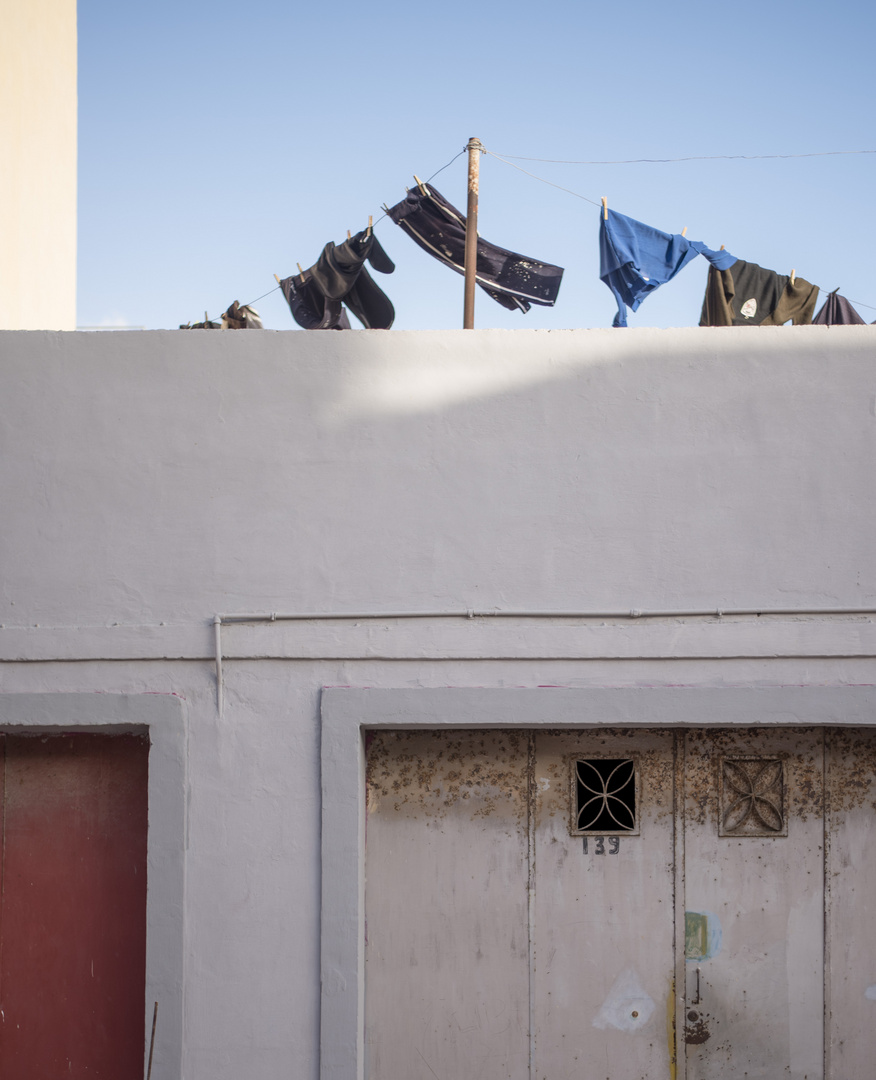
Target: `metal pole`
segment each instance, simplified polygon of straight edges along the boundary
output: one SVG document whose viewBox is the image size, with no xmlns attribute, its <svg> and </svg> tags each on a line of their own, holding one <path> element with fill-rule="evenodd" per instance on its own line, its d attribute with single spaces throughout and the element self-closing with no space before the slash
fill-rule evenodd
<svg viewBox="0 0 876 1080">
<path fill-rule="evenodd" d="M 468 193 L 466 227 L 464 268 L 465 272 L 463 329 L 474 329 L 475 280 L 477 252 L 477 226 L 479 179 L 479 161 L 482 145 L 478 138 L 472 136 L 467 144 L 468 154 Z"/>
<path fill-rule="evenodd" d="M 148 1062 L 147 1080 L 151 1080 L 153 1057 L 156 1029 L 158 1005 L 157 1000 L 154 1005 L 152 1028 Z"/>
</svg>

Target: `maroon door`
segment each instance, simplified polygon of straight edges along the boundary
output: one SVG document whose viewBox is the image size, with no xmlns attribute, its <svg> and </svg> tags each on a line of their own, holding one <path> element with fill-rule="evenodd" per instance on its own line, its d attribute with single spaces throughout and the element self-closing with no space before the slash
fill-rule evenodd
<svg viewBox="0 0 876 1080">
<path fill-rule="evenodd" d="M 0 735 L 0 807 L 2 811 L 2 860 L 0 864 L 0 1077 L 18 1080 L 142 1080 L 144 1043 L 148 740 L 146 736 L 75 734 L 45 737 Z"/>
</svg>

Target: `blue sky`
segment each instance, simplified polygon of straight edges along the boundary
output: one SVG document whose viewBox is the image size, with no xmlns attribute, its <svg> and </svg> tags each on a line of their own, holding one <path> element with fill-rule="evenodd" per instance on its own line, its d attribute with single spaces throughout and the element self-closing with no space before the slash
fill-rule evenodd
<svg viewBox="0 0 876 1080">
<path fill-rule="evenodd" d="M 262 296 L 282 277 L 314 262 L 326 241 L 339 241 L 404 196 L 415 172 L 425 179 L 448 162 L 474 134 L 495 154 L 583 161 L 872 150 L 874 6 L 860 2 L 773 4 L 631 3 L 614 7 L 583 2 L 524 3 L 284 3 L 268 0 L 247 8 L 221 0 L 135 5 L 79 0 L 79 242 L 78 323 L 172 327 Z M 772 160 L 583 166 L 517 161 L 528 171 L 661 229 L 687 235 L 779 272 L 791 272 L 860 302 L 864 319 L 876 320 L 876 267 L 872 258 L 876 153 Z M 611 325 L 615 302 L 598 277 L 598 208 L 486 156 L 482 157 L 479 232 L 497 244 L 566 268 L 557 306 L 510 313 L 479 291 L 476 303 L 477 327 L 598 327 Z M 378 280 L 394 303 L 398 329 L 438 329 L 462 326 L 462 279 L 427 256 L 387 218 L 377 232 L 398 270 Z M 698 258 L 629 317 L 631 327 L 697 325 L 708 264 Z M 446 198 L 464 210 L 466 171 L 463 155 L 433 181 Z M 269 329 L 296 329 L 281 294 L 277 290 L 255 303 Z"/>
</svg>

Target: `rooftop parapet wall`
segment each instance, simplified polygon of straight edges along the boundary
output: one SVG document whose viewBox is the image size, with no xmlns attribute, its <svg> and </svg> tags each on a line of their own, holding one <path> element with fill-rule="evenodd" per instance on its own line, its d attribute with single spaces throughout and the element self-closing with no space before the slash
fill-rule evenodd
<svg viewBox="0 0 876 1080">
<path fill-rule="evenodd" d="M 215 611 L 292 611 L 502 608 L 543 610 L 875 606 L 873 465 L 876 455 L 876 327 L 770 329 L 263 333 L 0 334 L 1 494 L 4 513 L 0 623 L 8 626 L 206 623 Z"/>
</svg>

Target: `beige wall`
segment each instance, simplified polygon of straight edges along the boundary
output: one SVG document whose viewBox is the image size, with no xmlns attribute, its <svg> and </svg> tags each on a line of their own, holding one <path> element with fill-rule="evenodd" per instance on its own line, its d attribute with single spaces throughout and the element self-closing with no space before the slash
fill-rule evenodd
<svg viewBox="0 0 876 1080">
<path fill-rule="evenodd" d="M 3 132 L 3 150 L 0 154 L 0 204 L 3 208 L 3 243 L 0 249 L 0 329 L 76 329 L 77 55 L 76 0 L 0 0 L 3 28 L 0 38 L 0 128 Z"/>
</svg>

